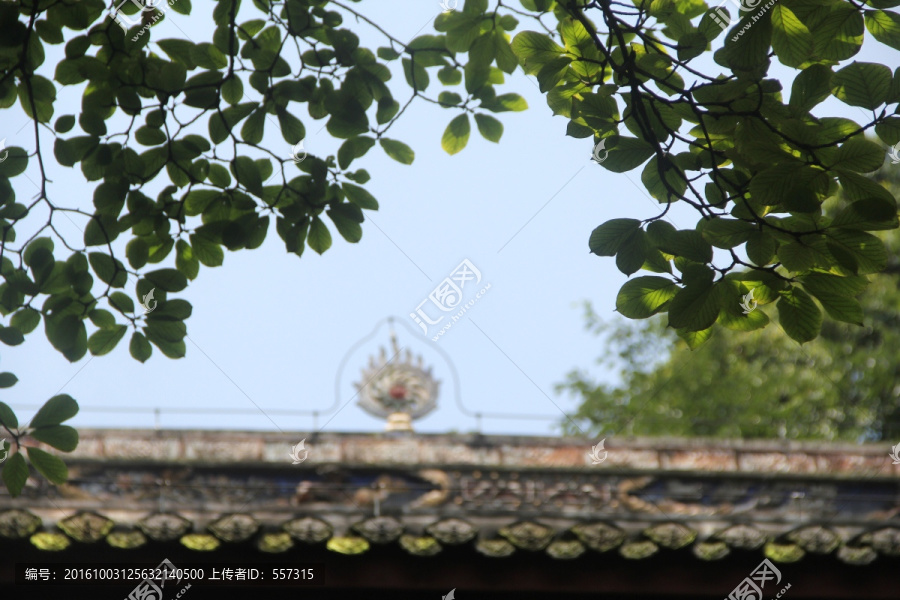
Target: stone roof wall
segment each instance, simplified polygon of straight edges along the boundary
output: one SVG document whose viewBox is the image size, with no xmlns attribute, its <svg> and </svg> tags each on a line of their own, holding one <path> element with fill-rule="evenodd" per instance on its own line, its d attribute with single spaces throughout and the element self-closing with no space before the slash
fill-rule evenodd
<svg viewBox="0 0 900 600">
<path fill-rule="evenodd" d="M 397 544 L 410 555 L 431 556 L 446 546 L 468 544 L 483 555 L 500 558 L 522 551 L 543 552 L 552 559 L 572 559 L 588 551 L 615 552 L 629 559 L 688 549 L 700 560 L 719 560 L 735 550 L 761 550 L 766 557 L 781 562 L 799 561 L 806 553 L 831 555 L 848 564 L 870 564 L 878 557 L 900 557 L 900 465 L 892 465 L 889 444 L 866 446 L 796 442 L 610 438 L 591 458 L 593 440 L 508 436 L 335 433 L 305 434 L 197 431 L 85 430 L 77 450 L 66 458 L 71 473 L 67 484 L 55 487 L 39 476 L 30 479 L 21 497 L 13 499 L 0 490 L 0 540 L 27 540 L 41 550 L 64 550 L 75 542 L 103 542 L 117 549 L 135 549 L 178 541 L 191 551 L 210 552 L 232 544 L 253 544 L 261 553 L 299 553 L 297 546 L 323 545 L 337 554 L 365 554 L 371 545 Z M 290 449 L 304 439 L 302 461 L 294 463 Z"/>
<path fill-rule="evenodd" d="M 861 445 L 762 440 L 751 441 L 666 438 L 609 438 L 605 444 L 606 457 L 601 465 L 594 465 L 589 453 L 598 440 L 521 436 L 424 434 L 398 435 L 357 433 L 287 434 L 264 432 L 153 430 L 82 430 L 78 448 L 68 456 L 75 459 L 231 464 L 251 463 L 290 464 L 290 448 L 304 438 L 309 464 L 376 465 L 461 465 L 514 468 L 582 468 L 586 466 L 620 469 L 809 475 L 841 477 L 887 478 L 900 476 L 900 464 L 894 466 L 889 456 L 890 444 Z"/>
</svg>

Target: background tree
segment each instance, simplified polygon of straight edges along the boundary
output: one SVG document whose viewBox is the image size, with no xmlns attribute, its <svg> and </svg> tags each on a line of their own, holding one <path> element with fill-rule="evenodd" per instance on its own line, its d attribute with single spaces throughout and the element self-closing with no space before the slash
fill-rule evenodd
<svg viewBox="0 0 900 600">
<path fill-rule="evenodd" d="M 556 390 L 570 393 L 583 400 L 574 418 L 583 428 L 597 434 L 670 435 L 745 438 L 835 439 L 864 441 L 896 439 L 900 432 L 900 232 L 894 231 L 880 235 L 889 250 L 888 266 L 882 274 L 875 276 L 861 301 L 858 324 L 826 322 L 818 339 L 802 346 L 778 329 L 766 328 L 748 335 L 724 327 L 694 352 L 660 318 L 638 323 L 602 320 L 587 306 L 587 328 L 605 336 L 614 351 L 597 362 L 618 368 L 623 383 L 615 387 L 591 381 L 583 371 L 573 371 Z M 872 179 L 900 189 L 900 173 L 889 165 Z M 753 310 L 771 314 L 771 307 L 759 307 Z M 565 424 L 569 433 L 575 433 L 573 424 Z"/>
<path fill-rule="evenodd" d="M 440 141 L 451 155 L 465 148 L 474 123 L 486 140 L 499 141 L 504 127 L 491 113 L 526 109 L 521 96 L 496 90 L 517 67 L 536 77 L 553 113 L 568 119 L 566 134 L 604 144 L 597 161 L 614 173 L 643 167 L 641 180 L 662 208 L 650 219 L 613 219 L 592 232 L 589 247 L 631 276 L 642 268 L 662 275 L 637 277 L 624 285 L 617 302 L 621 313 L 635 319 L 668 312 L 668 323 L 694 346 L 709 337 L 716 322 L 750 331 L 767 325 L 763 310 L 745 316 L 734 308 L 751 288 L 760 304 L 777 303 L 781 325 L 794 340 L 809 341 L 819 334 L 823 319 L 813 294 L 833 319 L 845 320 L 865 277 L 886 267 L 885 249 L 872 232 L 898 225 L 895 197 L 860 175 L 880 166 L 885 148 L 863 136 L 871 130 L 887 145 L 900 143 L 900 84 L 900 73 L 878 63 L 848 62 L 859 52 L 867 31 L 877 42 L 900 49 L 896 1 L 782 0 L 763 14 L 743 13 L 722 41 L 725 8 L 712 11 L 699 0 L 574 1 L 521 0 L 520 5 L 474 0 L 436 17 L 433 32 L 404 43 L 348 2 L 320 0 L 217 0 L 212 16 L 216 28 L 210 40 L 156 39 L 153 27 L 164 19 L 191 19 L 192 0 L 155 3 L 126 2 L 110 15 L 103 0 L 22 0 L 0 3 L 0 111 L 17 103 L 32 121 L 33 151 L 12 145 L 0 167 L 0 316 L 0 341 L 15 346 L 42 324 L 49 342 L 71 361 L 112 351 L 130 331 L 129 352 L 145 362 L 156 348 L 168 357 L 182 357 L 191 303 L 168 295 L 182 292 L 204 267 L 220 266 L 225 252 L 258 248 L 273 226 L 288 251 L 300 256 L 307 246 L 322 254 L 333 244 L 329 223 L 349 243 L 360 241 L 365 210 L 377 210 L 378 202 L 364 187 L 370 176 L 360 162 L 375 145 L 405 165 L 414 162 L 413 148 L 387 133 L 415 99 L 455 112 Z M 309 156 L 301 162 L 262 144 L 267 122 L 296 151 L 314 120 L 343 142 L 335 156 Z M 93 206 L 49 196 L 52 174 L 77 166 L 94 187 Z M 830 95 L 863 110 L 864 122 L 812 113 Z M 664 219 L 672 202 L 684 202 L 701 217 L 696 229 L 677 230 Z M 39 172 L 38 195 L 23 199 L 11 183 L 34 162 Z M 385 41 L 376 51 L 363 46 L 344 18 L 374 28 Z M 0 420 L 16 451 L 27 437 L 4 404 Z M 842 188 L 852 203 L 832 218 L 824 217 L 820 206 Z M 58 85 L 82 90 L 81 107 L 70 112 L 57 101 Z M 4 466 L 4 479 L 14 492 L 28 476 L 18 459 Z M 798 73 L 791 83 L 768 76 L 772 57 Z M 57 225 L 61 217 L 83 224 L 83 239 L 68 239 Z"/>
</svg>

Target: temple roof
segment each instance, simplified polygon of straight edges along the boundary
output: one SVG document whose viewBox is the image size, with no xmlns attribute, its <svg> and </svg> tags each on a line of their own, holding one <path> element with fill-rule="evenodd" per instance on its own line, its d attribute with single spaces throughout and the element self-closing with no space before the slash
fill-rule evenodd
<svg viewBox="0 0 900 600">
<path fill-rule="evenodd" d="M 367 554 L 390 545 L 417 556 L 436 556 L 449 547 L 466 546 L 483 555 L 500 559 L 520 553 L 538 553 L 550 560 L 574 559 L 586 553 L 615 553 L 626 559 L 640 559 L 668 552 L 690 553 L 697 561 L 718 561 L 736 551 L 752 551 L 778 562 L 794 562 L 815 554 L 853 565 L 865 565 L 880 557 L 900 557 L 900 465 L 893 465 L 885 446 L 761 441 L 610 438 L 601 452 L 591 451 L 597 440 L 516 436 L 338 433 L 311 434 L 303 438 L 308 452 L 297 465 L 290 452 L 304 435 L 243 432 L 83 430 L 78 448 L 68 456 L 70 482 L 57 488 L 38 476 L 31 479 L 19 499 L 0 492 L 0 539 L 28 541 L 32 547 L 52 553 L 83 542 L 127 550 L 174 542 L 201 555 L 213 555 L 232 544 L 250 545 L 264 555 L 287 555 L 305 547 L 320 547 L 339 555 Z"/>
</svg>

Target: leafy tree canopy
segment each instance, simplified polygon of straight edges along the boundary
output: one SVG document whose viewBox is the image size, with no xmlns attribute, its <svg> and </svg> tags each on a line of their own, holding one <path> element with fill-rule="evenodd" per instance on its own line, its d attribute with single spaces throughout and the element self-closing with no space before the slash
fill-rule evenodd
<svg viewBox="0 0 900 600">
<path fill-rule="evenodd" d="M 900 437 L 900 231 L 880 233 L 889 253 L 886 271 L 874 277 L 860 303 L 853 299 L 856 325 L 831 321 L 824 322 L 820 337 L 802 347 L 781 329 L 769 327 L 748 334 L 721 327 L 700 349 L 692 351 L 659 316 L 642 322 L 603 321 L 587 306 L 587 328 L 604 336 L 613 351 L 597 360 L 600 364 L 617 369 L 621 385 L 598 384 L 582 371 L 572 371 L 558 388 L 582 400 L 573 421 L 595 434 L 666 435 L 742 438 L 772 438 L 868 441 Z M 753 311 L 770 318 L 777 308 L 749 304 Z M 570 434 L 577 431 L 573 423 L 562 424 Z M 892 180 L 900 183 L 900 173 L 895 173 Z"/>
<path fill-rule="evenodd" d="M 391 127 L 416 99 L 453 112 L 440 144 L 451 155 L 466 147 L 474 123 L 482 137 L 498 142 L 504 129 L 494 114 L 527 108 L 521 96 L 501 90 L 505 76 L 520 68 L 536 78 L 552 112 L 567 119 L 566 134 L 591 141 L 602 167 L 617 173 L 636 169 L 661 212 L 650 219 L 619 218 L 602 224 L 589 237 L 591 252 L 611 257 L 629 277 L 643 268 L 658 275 L 636 277 L 623 286 L 616 304 L 631 319 L 667 313 L 668 323 L 694 346 L 709 337 L 716 322 L 741 331 L 765 327 L 764 311 L 741 315 L 739 300 L 752 289 L 761 304 L 775 303 L 787 334 L 800 341 L 813 340 L 823 327 L 822 304 L 831 319 L 853 321 L 852 298 L 887 263 L 885 248 L 871 232 L 898 227 L 896 198 L 861 175 L 882 165 L 885 148 L 864 136 L 870 131 L 888 145 L 900 143 L 900 69 L 852 60 L 868 35 L 877 43 L 900 49 L 899 1 L 781 0 L 761 14 L 736 11 L 728 33 L 719 25 L 728 9 L 712 10 L 701 0 L 636 0 L 624 2 L 466 0 L 462 8 L 437 15 L 432 32 L 404 42 L 370 20 L 350 1 L 217 0 L 212 16 L 216 28 L 210 40 L 158 39 L 153 28 L 163 19 L 191 20 L 192 0 L 120 3 L 114 20 L 102 0 L 22 0 L 0 3 L 0 111 L 18 103 L 32 121 L 30 150 L 12 145 L 0 167 L 0 316 L 0 342 L 17 346 L 41 324 L 50 343 L 70 361 L 110 352 L 129 334 L 129 352 L 145 362 L 155 349 L 172 358 L 184 356 L 189 301 L 168 296 L 182 292 L 202 269 L 222 265 L 225 252 L 258 248 L 273 226 L 288 252 L 301 255 L 307 246 L 320 254 L 333 244 L 333 230 L 351 244 L 361 240 L 366 212 L 379 206 L 366 188 L 365 156 L 376 146 L 404 165 L 414 162 L 413 147 L 388 135 Z M 294 160 L 262 144 L 265 129 L 274 127 L 296 152 L 314 121 L 324 121 L 328 134 L 343 141 L 336 155 Z M 55 171 L 77 168 L 95 186 L 92 204 L 50 195 L 47 185 Z M 674 201 L 697 210 L 698 226 L 679 231 L 664 219 Z M 814 113 L 829 95 L 862 110 L 860 121 Z M 348 16 L 383 35 L 381 47 L 363 48 Z M 34 162 L 40 172 L 34 197 L 11 185 Z M 841 189 L 852 203 L 831 218 L 821 207 Z M 58 226 L 61 218 L 84 222 L 82 239 L 69 239 Z M 56 102 L 61 86 L 82 91 L 80 107 Z M 768 75 L 773 60 L 797 72 L 791 83 Z M 1 422 L 17 445 L 24 437 L 2 407 Z"/>
</svg>

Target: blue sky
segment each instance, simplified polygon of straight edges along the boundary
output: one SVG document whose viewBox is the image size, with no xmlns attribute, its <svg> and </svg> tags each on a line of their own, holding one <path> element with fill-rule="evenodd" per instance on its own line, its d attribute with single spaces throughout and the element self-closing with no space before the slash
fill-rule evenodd
<svg viewBox="0 0 900 600">
<path fill-rule="evenodd" d="M 588 252 L 588 236 L 594 227 L 613 217 L 648 218 L 660 210 L 642 189 L 639 171 L 616 175 L 591 161 L 591 141 L 565 137 L 566 120 L 552 115 L 534 81 L 517 72 L 501 89 L 525 96 L 530 110 L 498 115 L 506 128 L 500 144 L 488 143 L 474 130 L 467 149 L 450 157 L 440 147 L 441 133 L 457 112 L 416 101 L 389 135 L 411 145 L 417 154 L 412 167 L 394 162 L 376 146 L 360 163 L 373 177 L 366 187 L 380 201 L 380 211 L 368 212 L 361 244 L 348 244 L 332 229 L 335 245 L 320 257 L 308 248 L 301 259 L 287 253 L 273 228 L 259 250 L 227 253 L 223 267 L 202 270 L 186 291 L 169 296 L 189 299 L 195 310 L 188 323 L 187 358 L 171 361 L 158 352 L 143 366 L 128 355 L 127 337 L 112 354 L 70 363 L 49 345 L 40 326 L 21 347 L 3 349 L 1 368 L 16 373 L 21 381 L 2 396 L 26 420 L 38 405 L 55 393 L 69 393 L 83 408 L 72 424 L 78 427 L 154 427 L 154 415 L 141 407 L 160 407 L 162 428 L 277 430 L 302 434 L 314 431 L 381 431 L 384 423 L 356 407 L 353 387 L 370 355 L 389 342 L 386 318 L 394 315 L 400 345 L 422 355 L 442 384 L 437 410 L 415 424 L 419 432 L 471 431 L 476 427 L 474 412 L 507 414 L 482 421 L 484 433 L 552 434 L 557 421 L 576 408 L 575 400 L 552 392 L 571 368 L 588 368 L 600 379 L 614 382 L 614 375 L 593 367 L 594 358 L 605 351 L 601 341 L 584 331 L 580 302 L 589 299 L 602 317 L 614 318 L 615 295 L 625 279 L 611 259 L 595 257 Z M 468 259 L 491 287 L 437 343 L 424 336 L 408 315 L 463 259 Z M 401 40 L 429 32 L 440 9 L 438 1 L 363 2 L 354 6 Z M 154 39 L 185 36 L 199 42 L 212 38 L 211 4 L 197 2 L 190 17 L 169 11 L 165 20 L 150 31 Z M 84 182 L 79 170 L 51 166 L 50 197 L 90 210 L 93 185 Z M 34 150 L 33 128 L 18 107 L 6 114 L 1 135 L 8 145 Z M 321 156 L 336 152 L 339 145 L 304 110 L 296 114 L 307 126 L 306 151 Z M 898 65 L 898 53 L 867 37 L 868 49 L 855 59 Z M 20 200 L 35 196 L 39 173 L 33 160 L 25 174 L 12 180 Z M 54 119 L 80 103 L 81 86 L 61 91 Z M 270 123 L 263 144 L 287 158 L 291 149 Z M 679 228 L 696 223 L 695 214 L 676 205 L 667 217 Z M 372 48 L 385 44 L 372 30 L 345 20 L 346 25 L 363 32 L 362 44 Z M 822 109 L 859 120 L 866 116 L 832 99 Z M 58 218 L 61 231 L 80 244 L 79 222 Z M 407 88 L 395 71 L 393 90 L 402 103 Z M 282 411 L 322 411 L 316 426 L 311 416 L 281 415 Z M 51 71 L 61 53 L 49 48 L 45 68 Z M 42 146 L 51 158 L 52 133 L 42 131 Z M 96 407 L 120 407 L 133 413 L 97 411 Z M 256 18 L 245 1 L 244 18 Z M 189 408 L 203 414 L 178 413 Z M 466 287 L 464 301 L 475 291 Z M 125 291 L 133 294 L 133 278 Z"/>
</svg>

